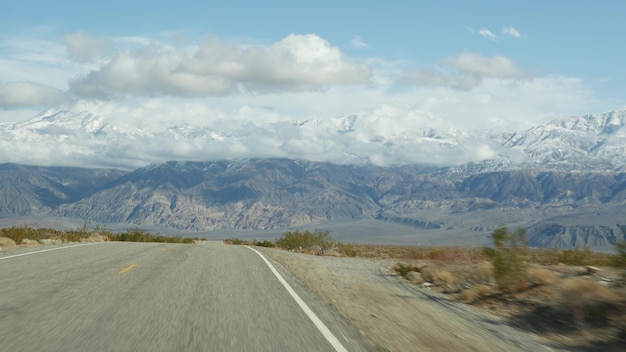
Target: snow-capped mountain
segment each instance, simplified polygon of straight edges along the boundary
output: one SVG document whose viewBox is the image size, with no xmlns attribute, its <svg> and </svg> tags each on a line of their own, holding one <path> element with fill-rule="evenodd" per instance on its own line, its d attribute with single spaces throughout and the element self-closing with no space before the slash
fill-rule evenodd
<svg viewBox="0 0 626 352">
<path fill-rule="evenodd" d="M 76 112 L 48 110 L 24 122 L 0 125 L 0 162 L 14 162 L 41 165 L 97 166 L 133 168 L 169 160 L 216 160 L 250 158 L 286 158 L 316 161 L 326 161 L 340 164 L 407 165 L 416 164 L 443 167 L 455 166 L 451 173 L 473 174 L 482 172 L 534 168 L 548 170 L 575 171 L 597 171 L 620 170 L 626 163 L 626 110 L 575 117 L 551 122 L 522 131 L 492 134 L 487 131 L 462 131 L 426 116 L 419 115 L 399 121 L 372 114 L 363 116 L 353 115 L 330 119 L 259 121 L 233 121 L 215 119 L 205 123 L 180 121 L 145 121 L 135 122 L 122 116 L 97 115 L 89 111 Z"/>
<path fill-rule="evenodd" d="M 617 111 L 600 114 L 588 115 L 552 122 L 532 128 L 522 133 L 514 133 L 502 137 L 502 146 L 512 156 L 516 151 L 527 157 L 531 164 L 547 168 L 588 170 L 592 171 L 613 170 L 623 167 L 626 160 L 626 128 L 624 127 L 626 119 L 626 111 Z"/>
</svg>

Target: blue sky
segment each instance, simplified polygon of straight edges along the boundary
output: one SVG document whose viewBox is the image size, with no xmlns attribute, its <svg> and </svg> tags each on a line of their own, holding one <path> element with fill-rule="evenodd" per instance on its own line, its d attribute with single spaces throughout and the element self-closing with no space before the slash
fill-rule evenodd
<svg viewBox="0 0 626 352">
<path fill-rule="evenodd" d="M 626 107 L 623 25 L 626 8 L 625 1 L 394 1 L 319 1 L 306 3 L 290 1 L 241 1 L 219 2 L 193 1 L 1 1 L 0 19 L 0 123 L 24 120 L 45 109 L 90 110 L 102 114 L 127 110 L 129 119 L 145 121 L 144 106 L 168 106 L 169 116 L 149 116 L 166 120 L 186 113 L 171 110 L 170 106 L 184 104 L 203 111 L 194 118 L 210 123 L 212 114 L 234 114 L 246 107 L 256 112 L 244 118 L 263 121 L 282 119 L 331 118 L 351 114 L 371 113 L 383 106 L 395 106 L 399 112 L 421 110 L 449 124 L 474 126 L 486 123 L 504 128 L 513 124 L 534 123 L 558 116 L 602 112 Z"/>
</svg>

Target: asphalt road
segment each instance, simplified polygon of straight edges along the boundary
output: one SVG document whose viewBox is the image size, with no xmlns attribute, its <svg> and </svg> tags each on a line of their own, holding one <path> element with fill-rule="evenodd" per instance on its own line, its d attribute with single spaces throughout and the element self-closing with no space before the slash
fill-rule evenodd
<svg viewBox="0 0 626 352">
<path fill-rule="evenodd" d="M 145 243 L 106 243 L 72 247 L 12 257 L 0 257 L 0 351 L 335 351 L 339 350 L 360 351 L 369 349 L 351 325 L 297 284 L 283 268 L 271 261 L 279 273 L 311 309 L 313 317 L 308 315 L 257 253 L 243 246 L 226 246 L 217 241 L 196 245 Z M 40 247 L 32 251 L 40 251 L 46 247 Z"/>
</svg>

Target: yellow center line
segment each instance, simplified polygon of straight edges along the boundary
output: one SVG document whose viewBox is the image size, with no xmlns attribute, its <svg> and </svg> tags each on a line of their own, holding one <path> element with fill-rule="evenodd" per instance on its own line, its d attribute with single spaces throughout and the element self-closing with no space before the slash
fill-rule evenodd
<svg viewBox="0 0 626 352">
<path fill-rule="evenodd" d="M 139 264 L 136 263 L 134 263 L 130 265 L 123 269 L 119 271 L 119 274 L 123 274 L 129 271 L 134 268 Z"/>
</svg>

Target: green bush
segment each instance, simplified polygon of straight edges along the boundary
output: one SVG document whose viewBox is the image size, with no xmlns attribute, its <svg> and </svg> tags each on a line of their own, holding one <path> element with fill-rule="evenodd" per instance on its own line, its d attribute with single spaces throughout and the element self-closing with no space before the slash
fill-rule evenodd
<svg viewBox="0 0 626 352">
<path fill-rule="evenodd" d="M 328 231 L 317 230 L 313 233 L 306 229 L 303 233 L 298 230 L 291 232 L 285 232 L 282 237 L 275 241 L 279 247 L 290 250 L 295 250 L 305 252 L 310 251 L 314 251 L 319 255 L 328 255 L 335 251 L 339 247 L 339 242 L 330 236 L 330 232 Z"/>
<path fill-rule="evenodd" d="M 166 236 L 158 234 L 156 235 L 151 234 L 145 230 L 138 228 L 132 228 L 128 230 L 128 231 L 116 234 L 110 233 L 107 234 L 109 240 L 114 241 L 141 242 L 149 242 L 172 243 L 192 243 L 194 238 L 184 238 L 181 236 Z"/>
<path fill-rule="evenodd" d="M 225 240 L 225 241 L 233 245 L 241 245 L 248 244 L 242 240 L 238 238 L 232 238 Z"/>
<path fill-rule="evenodd" d="M 495 229 L 492 233 L 492 238 L 496 248 L 491 261 L 494 266 L 494 277 L 501 291 L 506 292 L 511 292 L 522 289 L 526 287 L 526 280 L 527 268 L 522 256 L 526 245 L 525 230 L 519 229 L 515 232 L 509 232 L 505 226 Z"/>
<path fill-rule="evenodd" d="M 270 241 L 265 240 L 263 241 L 255 241 L 253 245 L 256 246 L 262 247 L 266 247 L 270 248 L 274 247 L 274 243 Z"/>
<path fill-rule="evenodd" d="M 9 238 L 13 240 L 16 244 L 20 244 L 24 239 L 39 240 L 45 238 L 43 233 L 37 229 L 31 226 L 27 225 L 17 226 L 19 227 L 14 226 L 10 228 L 2 228 L 0 236 Z"/>
<path fill-rule="evenodd" d="M 40 229 L 33 225 L 23 225 L 18 227 L 4 228 L 0 230 L 0 237 L 7 237 L 19 244 L 25 239 L 35 240 L 50 239 L 58 239 L 64 242 L 77 242 L 82 239 L 91 237 L 94 233 L 103 236 L 105 240 L 116 241 L 147 242 L 186 243 L 192 243 L 194 239 L 177 236 L 172 237 L 160 235 L 153 235 L 144 230 L 137 228 L 130 229 L 126 232 L 118 233 L 113 233 L 97 225 L 93 231 L 89 227 L 89 222 L 87 222 L 81 227 L 74 230 L 59 230 L 44 228 Z"/>
<path fill-rule="evenodd" d="M 393 268 L 393 270 L 405 279 L 407 279 L 410 272 L 417 271 L 413 266 L 406 264 L 401 263 L 397 263 Z"/>
<path fill-rule="evenodd" d="M 563 250 L 560 255 L 560 263 L 568 265 L 576 265 L 578 266 L 589 265 L 589 258 L 591 257 L 591 253 L 590 249 L 586 247 L 582 251 L 577 248 L 573 249 Z"/>
</svg>

